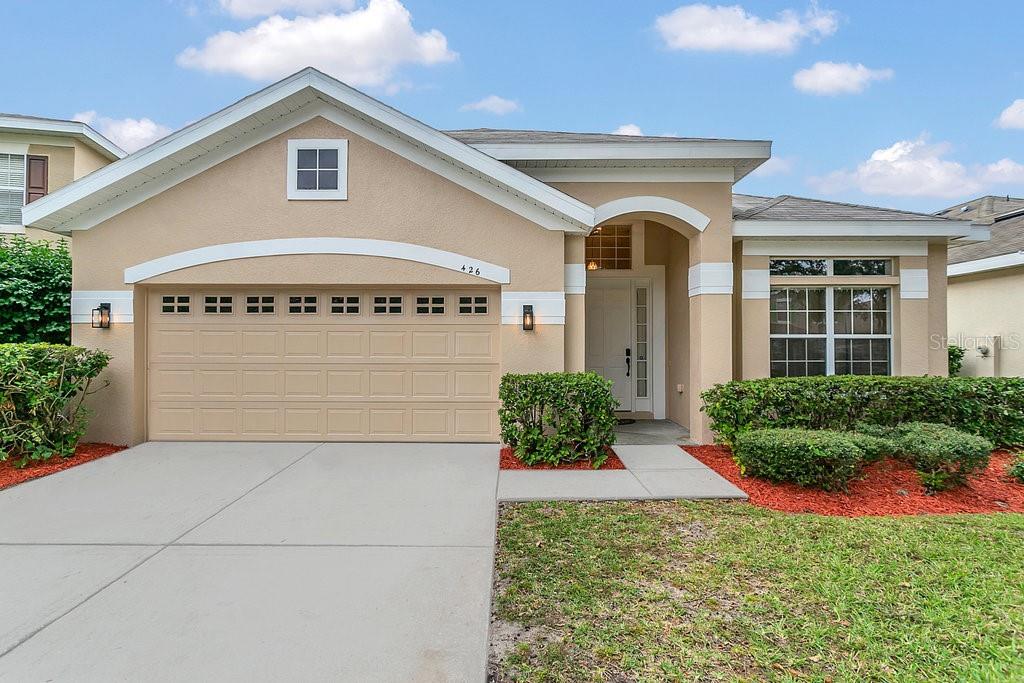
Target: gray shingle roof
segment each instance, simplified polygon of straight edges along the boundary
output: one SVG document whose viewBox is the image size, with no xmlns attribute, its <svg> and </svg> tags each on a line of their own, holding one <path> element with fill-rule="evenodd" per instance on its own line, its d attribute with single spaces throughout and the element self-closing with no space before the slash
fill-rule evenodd
<svg viewBox="0 0 1024 683">
<path fill-rule="evenodd" d="M 1024 251 L 1024 199 L 1004 196 L 1000 197 L 988 196 L 977 198 L 939 211 L 936 215 L 976 220 L 990 230 L 991 236 L 988 241 L 971 244 L 959 245 L 951 244 L 948 253 L 948 262 L 952 264 L 1008 254 Z"/>
<path fill-rule="evenodd" d="M 448 135 L 466 144 L 472 145 L 487 144 L 594 143 L 630 143 L 712 141 L 720 141 L 724 139 L 710 138 L 694 138 L 659 136 L 637 136 L 602 133 L 589 133 L 529 130 L 515 130 L 481 128 L 477 129 L 451 130 L 443 131 Z"/>
<path fill-rule="evenodd" d="M 772 199 L 745 195 L 734 195 L 733 206 L 734 218 L 748 220 L 777 220 L 800 221 L 826 220 L 839 221 L 845 220 L 898 221 L 933 221 L 945 219 L 937 215 L 862 205 L 828 201 L 784 195 Z"/>
</svg>

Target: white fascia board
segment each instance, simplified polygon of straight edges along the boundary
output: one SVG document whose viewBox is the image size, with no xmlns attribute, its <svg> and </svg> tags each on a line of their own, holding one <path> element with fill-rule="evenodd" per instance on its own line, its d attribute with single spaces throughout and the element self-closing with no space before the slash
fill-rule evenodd
<svg viewBox="0 0 1024 683">
<path fill-rule="evenodd" d="M 734 167 L 694 167 L 690 166 L 654 167 L 613 167 L 567 166 L 565 167 L 526 167 L 519 170 L 545 183 L 558 182 L 725 182 L 732 183 L 736 180 Z"/>
<path fill-rule="evenodd" d="M 965 244 L 969 244 L 988 241 L 991 239 L 991 229 L 985 226 L 972 225 L 969 234 L 963 237 L 951 241 L 953 245 Z"/>
<path fill-rule="evenodd" d="M 830 237 L 847 239 L 854 238 L 942 238 L 950 239 L 968 236 L 972 227 L 970 222 L 945 220 L 935 221 L 783 221 L 739 219 L 734 221 L 733 236 L 739 238 L 813 238 Z"/>
<path fill-rule="evenodd" d="M 745 240 L 742 244 L 743 254 L 753 256 L 788 257 L 842 257 L 846 256 L 855 257 L 928 256 L 928 244 L 926 240 L 905 241 L 865 240 L 846 239 L 842 240 L 828 239 L 818 240 Z"/>
<path fill-rule="evenodd" d="M 10 117 L 0 116 L 0 128 L 19 130 L 29 132 L 39 132 L 64 135 L 70 135 L 81 139 L 111 159 L 120 159 L 126 156 L 126 152 L 114 143 L 97 132 L 85 123 L 77 122 L 52 121 L 37 119 L 22 119 L 18 117 Z"/>
<path fill-rule="evenodd" d="M 58 227 L 52 218 L 58 211 L 84 199 L 116 182 L 136 173 L 144 175 L 147 167 L 165 158 L 195 145 L 202 150 L 202 141 L 218 132 L 247 118 L 304 89 L 309 88 L 371 119 L 376 123 L 428 148 L 436 155 L 441 155 L 481 176 L 481 181 L 502 186 L 528 200 L 532 200 L 563 223 L 562 229 L 582 232 L 594 225 L 594 212 L 592 207 L 383 104 L 313 69 L 305 69 L 208 117 L 91 174 L 29 205 L 23 215 L 25 224 L 51 228 Z"/>
<path fill-rule="evenodd" d="M 1015 253 L 1000 255 L 953 264 L 947 266 L 947 276 L 952 277 L 996 270 L 1024 265 L 1024 252 L 1015 252 Z"/>
<path fill-rule="evenodd" d="M 502 161 L 549 160 L 647 160 L 686 159 L 690 160 L 768 159 L 771 155 L 771 141 L 710 141 L 694 140 L 690 141 L 580 143 L 497 143 L 472 145 L 475 149 Z"/>
</svg>

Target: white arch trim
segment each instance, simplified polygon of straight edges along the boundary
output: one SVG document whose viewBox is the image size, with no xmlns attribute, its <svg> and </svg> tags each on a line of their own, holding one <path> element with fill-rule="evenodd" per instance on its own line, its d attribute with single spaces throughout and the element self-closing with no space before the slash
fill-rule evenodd
<svg viewBox="0 0 1024 683">
<path fill-rule="evenodd" d="M 501 284 L 510 284 L 510 271 L 506 268 L 464 255 L 409 243 L 359 238 L 320 237 L 316 238 L 288 238 L 220 244 L 181 252 L 148 261 L 125 269 L 124 280 L 126 284 L 133 284 L 165 273 L 205 264 L 238 259 L 280 255 L 333 254 L 374 256 L 399 259 L 432 265 L 467 274 Z"/>
<path fill-rule="evenodd" d="M 702 233 L 710 222 L 710 218 L 696 209 L 684 203 L 664 197 L 652 196 L 632 196 L 610 201 L 595 208 L 595 226 L 618 216 L 631 213 L 649 212 L 665 214 L 679 219 L 689 224 Z"/>
</svg>

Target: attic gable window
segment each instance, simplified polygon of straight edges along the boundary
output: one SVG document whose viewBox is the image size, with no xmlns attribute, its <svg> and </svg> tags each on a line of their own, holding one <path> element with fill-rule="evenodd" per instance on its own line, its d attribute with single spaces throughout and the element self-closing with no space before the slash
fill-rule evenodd
<svg viewBox="0 0 1024 683">
<path fill-rule="evenodd" d="M 287 186 L 287 197 L 291 200 L 347 200 L 347 151 L 348 141 L 340 139 L 296 139 L 288 141 Z"/>
</svg>

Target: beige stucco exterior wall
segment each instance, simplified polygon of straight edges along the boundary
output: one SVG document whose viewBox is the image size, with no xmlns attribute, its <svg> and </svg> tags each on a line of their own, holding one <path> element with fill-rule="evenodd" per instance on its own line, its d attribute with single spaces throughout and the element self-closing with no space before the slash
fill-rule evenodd
<svg viewBox="0 0 1024 683">
<path fill-rule="evenodd" d="M 73 290 L 131 290 L 123 281 L 123 269 L 158 257 L 215 244 L 286 237 L 359 237 L 385 239 L 437 248 L 510 268 L 511 281 L 503 291 L 564 291 L 564 238 L 561 232 L 547 230 L 379 146 L 319 117 L 233 157 L 86 231 L 75 232 Z M 494 285 L 442 268 L 383 258 L 320 255 L 257 258 L 210 264 L 155 277 L 153 283 L 229 284 L 322 283 Z M 108 373 L 112 384 L 95 403 L 106 415 L 95 420 L 87 438 L 129 443 L 140 437 L 135 422 L 144 411 L 145 391 L 138 391 L 144 379 L 132 356 L 131 325 L 123 323 L 105 331 L 94 331 L 86 324 L 73 324 L 73 341 L 91 346 L 109 346 L 118 356 Z M 288 201 L 286 195 L 287 141 L 291 138 L 344 138 L 348 140 L 348 201 Z M 504 371 L 562 370 L 565 360 L 563 325 L 541 324 L 530 334 L 516 325 L 502 325 L 502 362 Z M 136 294 L 136 307 L 145 294 L 141 285 Z"/>
<path fill-rule="evenodd" d="M 76 180 L 111 163 L 110 159 L 101 154 L 91 147 L 75 139 L 74 168 L 74 177 Z"/>
<path fill-rule="evenodd" d="M 1024 267 L 1016 267 L 950 278 L 948 282 L 948 335 L 951 342 L 965 347 L 964 364 L 960 374 L 968 376 L 1024 376 L 1024 318 L 1021 314 L 1021 301 L 1024 296 Z M 991 349 L 988 357 L 983 357 L 978 350 L 978 346 L 987 346 Z M 993 337 L 999 337 L 1000 345 L 995 345 Z"/>
<path fill-rule="evenodd" d="M 48 156 L 48 192 L 52 193 L 76 179 L 75 172 L 75 161 L 76 151 L 74 147 L 31 144 L 28 148 L 28 155 Z"/>
<path fill-rule="evenodd" d="M 946 242 L 929 244 L 928 263 L 929 279 L 928 319 L 929 375 L 948 376 L 948 352 L 941 339 L 948 329 L 948 293 L 947 274 L 948 246 Z"/>
<path fill-rule="evenodd" d="M 585 293 L 567 293 L 565 299 L 565 347 L 564 370 L 571 372 L 582 372 L 585 368 Z M 585 262 L 585 237 L 566 234 L 565 239 L 565 263 L 567 267 L 583 266 Z"/>
<path fill-rule="evenodd" d="M 648 220 L 645 227 L 645 264 L 665 266 L 665 295 L 666 351 L 665 355 L 666 417 L 678 424 L 688 427 L 690 422 L 689 405 L 690 330 L 688 285 L 687 281 L 689 264 L 689 243 L 687 239 L 672 229 Z"/>
<path fill-rule="evenodd" d="M 770 376 L 770 301 L 766 298 L 744 298 L 742 288 L 742 272 L 736 294 L 740 301 L 741 323 L 739 334 L 733 336 L 741 346 L 742 365 L 738 370 L 741 379 L 755 379 Z M 766 256 L 740 255 L 737 260 L 741 270 L 768 270 L 770 258 Z M 742 242 L 739 249 L 742 251 Z"/>
</svg>

